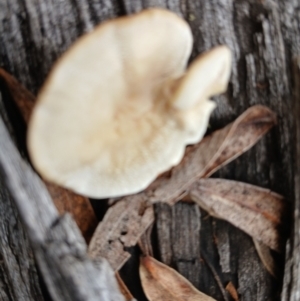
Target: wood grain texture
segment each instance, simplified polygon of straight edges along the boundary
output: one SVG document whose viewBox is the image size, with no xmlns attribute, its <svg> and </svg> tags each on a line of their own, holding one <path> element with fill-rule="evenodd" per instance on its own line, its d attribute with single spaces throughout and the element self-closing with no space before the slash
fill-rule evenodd
<svg viewBox="0 0 300 301">
<path fill-rule="evenodd" d="M 0 201 L 0 259 L 0 300 L 7 301 L 19 301 L 44 300 L 42 293 L 36 268 L 33 253 L 30 246 L 26 232 L 25 232 L 13 202 L 4 184 L 3 177 L 0 177 Z"/>
<path fill-rule="evenodd" d="M 294 220 L 294 224 L 292 230 L 292 235 L 287 244 L 285 268 L 284 284 L 282 294 L 282 301 L 294 301 L 299 300 L 300 294 L 300 281 L 299 277 L 300 269 L 300 235 L 299 231 L 300 227 L 300 156 L 300 122 L 299 118 L 300 114 L 300 55 L 293 58 L 293 71 L 294 93 L 294 107 L 295 129 L 295 175 L 294 182 L 295 188 L 294 195 L 295 199 L 293 216 Z"/>
<path fill-rule="evenodd" d="M 35 262 L 34 257 L 27 234 L 23 227 L 21 220 L 13 201 L 5 184 L 4 179 L 2 174 L 0 174 L 0 299 L 4 301 L 15 301 L 20 300 L 24 301 L 37 300 L 44 300 L 42 289 Z M 0 92 L 0 116 L 5 121 L 11 137 L 15 138 L 15 136 L 2 100 L 2 95 Z"/>
<path fill-rule="evenodd" d="M 39 89 L 54 62 L 77 37 L 100 22 L 120 15 L 132 13 L 148 7 L 158 6 L 168 8 L 184 17 L 191 26 L 195 40 L 193 56 L 218 44 L 226 43 L 234 53 L 234 60 L 230 88 L 226 94 L 215 98 L 218 105 L 210 124 L 210 131 L 221 127 L 230 122 L 251 105 L 260 104 L 268 106 L 278 114 L 278 126 L 251 150 L 240 158 L 218 172 L 218 176 L 245 182 L 271 189 L 281 194 L 291 203 L 294 198 L 294 165 L 293 154 L 295 143 L 293 130 L 295 113 L 293 93 L 295 82 L 292 69 L 292 59 L 300 53 L 300 6 L 298 0 L 196 0 L 118 0 L 67 0 L 51 2 L 43 0 L 37 1 L 8 0 L 0 3 L 0 64 L 35 94 Z M 223 298 L 210 271 L 200 257 L 204 251 L 225 285 L 231 280 L 243 301 L 258 300 L 279 300 L 282 279 L 277 283 L 265 270 L 259 260 L 251 240 L 248 236 L 226 223 L 206 216 L 204 211 L 200 217 L 193 205 L 179 203 L 173 209 L 166 205 L 156 205 L 156 213 L 157 223 L 154 229 L 158 242 L 158 255 L 164 262 L 172 265 L 201 290 L 219 300 Z M 285 271 L 286 300 L 296 300 L 299 295 L 299 284 L 297 278 L 299 266 L 293 259 L 299 252 L 298 247 L 299 233 L 297 227 L 289 245 L 291 252 L 286 255 L 291 264 Z M 215 239 L 219 234 L 227 237 L 220 249 Z M 226 273 L 222 273 L 219 264 L 219 253 L 223 261 L 227 262 Z M 300 219 L 295 210 L 296 226 Z M 193 250 L 187 259 L 187 250 Z"/>
</svg>

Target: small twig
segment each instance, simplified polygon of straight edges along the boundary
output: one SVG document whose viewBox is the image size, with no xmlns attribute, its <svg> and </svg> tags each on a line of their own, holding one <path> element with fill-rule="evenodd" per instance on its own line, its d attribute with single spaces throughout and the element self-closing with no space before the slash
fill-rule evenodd
<svg viewBox="0 0 300 301">
<path fill-rule="evenodd" d="M 206 255 L 204 251 L 201 251 L 201 256 L 209 268 L 211 272 L 212 273 L 214 278 L 217 283 L 218 286 L 225 301 L 230 301 L 227 296 L 226 290 L 224 288 L 221 280 L 216 271 L 209 261 L 207 256 Z"/>
</svg>

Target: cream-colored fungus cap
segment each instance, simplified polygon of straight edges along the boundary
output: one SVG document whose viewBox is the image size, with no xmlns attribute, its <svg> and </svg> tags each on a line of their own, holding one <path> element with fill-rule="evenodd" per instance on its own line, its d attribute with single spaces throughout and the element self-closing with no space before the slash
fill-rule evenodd
<svg viewBox="0 0 300 301">
<path fill-rule="evenodd" d="M 209 97 L 226 90 L 231 68 L 231 55 L 228 47 L 220 46 L 199 57 L 185 73 L 186 64 L 192 49 L 192 34 L 187 23 L 171 12 L 159 9 L 149 9 L 135 15 L 121 18 L 107 22 L 81 38 L 65 53 L 55 66 L 39 95 L 37 104 L 32 114 L 28 132 L 28 147 L 31 159 L 38 172 L 46 179 L 86 196 L 96 198 L 114 197 L 138 192 L 144 189 L 160 174 L 180 162 L 187 144 L 199 142 L 205 133 L 210 115 L 215 106 Z"/>
</svg>

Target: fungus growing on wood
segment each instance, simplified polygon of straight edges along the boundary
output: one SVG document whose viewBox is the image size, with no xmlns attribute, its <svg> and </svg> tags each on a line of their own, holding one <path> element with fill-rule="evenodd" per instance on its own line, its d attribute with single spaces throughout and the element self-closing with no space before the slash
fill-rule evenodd
<svg viewBox="0 0 300 301">
<path fill-rule="evenodd" d="M 185 71 L 192 47 L 192 34 L 187 23 L 171 12 L 159 9 L 149 9 L 135 15 L 121 18 L 107 22 L 81 38 L 67 51 L 55 66 L 38 97 L 38 101 L 31 118 L 28 134 L 28 148 L 33 164 L 44 178 L 81 194 L 95 198 L 114 197 L 138 192 L 144 189 L 161 173 L 178 164 L 183 157 L 186 145 L 199 142 L 205 133 L 210 114 L 216 105 L 208 97 L 225 91 L 229 78 L 231 66 L 231 55 L 227 46 L 219 46 L 201 56 Z"/>
</svg>

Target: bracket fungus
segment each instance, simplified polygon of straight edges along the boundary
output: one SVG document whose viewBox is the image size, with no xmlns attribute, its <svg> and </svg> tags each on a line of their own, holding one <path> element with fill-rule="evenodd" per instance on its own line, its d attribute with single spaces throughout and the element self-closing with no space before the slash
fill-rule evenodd
<svg viewBox="0 0 300 301">
<path fill-rule="evenodd" d="M 205 133 L 210 114 L 216 105 L 208 97 L 226 91 L 231 69 L 231 52 L 225 45 L 217 47 L 196 59 L 186 71 L 186 65 L 192 49 L 192 35 L 188 24 L 173 13 L 160 9 L 149 9 L 137 14 L 109 21 L 79 39 L 62 57 L 55 66 L 40 93 L 29 124 L 28 135 L 28 150 L 33 163 L 39 173 L 48 180 L 87 196 L 97 198 L 114 197 L 138 192 L 144 189 L 161 173 L 178 164 L 183 157 L 186 145 L 199 142 Z"/>
</svg>

